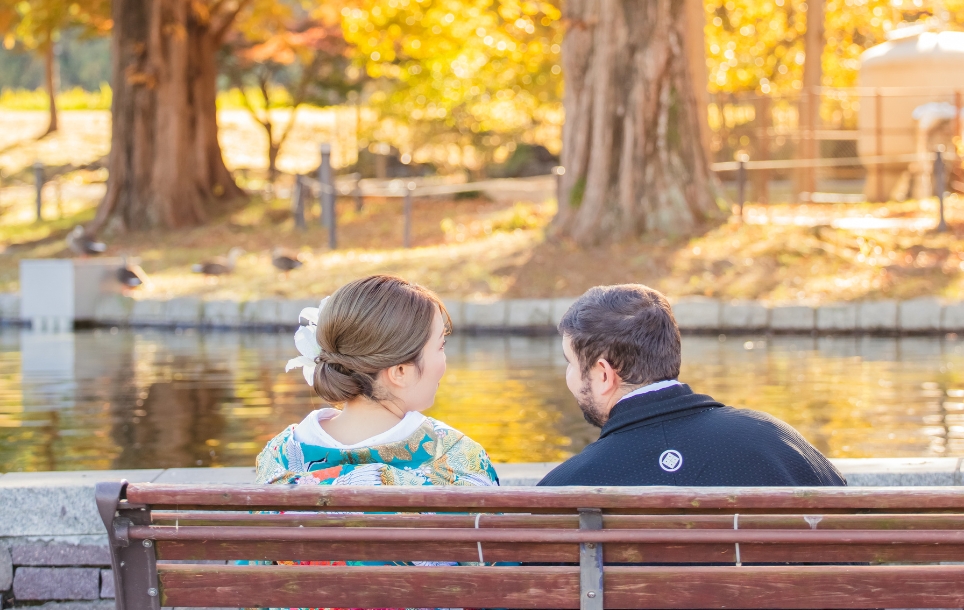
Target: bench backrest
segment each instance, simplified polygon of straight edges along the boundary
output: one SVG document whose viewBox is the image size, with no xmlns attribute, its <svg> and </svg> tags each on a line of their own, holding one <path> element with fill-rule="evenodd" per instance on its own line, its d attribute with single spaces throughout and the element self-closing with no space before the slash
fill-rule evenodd
<svg viewBox="0 0 964 610">
<path fill-rule="evenodd" d="M 611 608 L 801 608 L 964 607 L 964 567 L 940 562 L 964 562 L 964 489 L 948 488 L 478 488 L 259 486 L 188 486 L 104 483 L 97 486 L 98 506 L 110 537 L 118 610 L 181 606 L 402 608 L 406 607 Z M 353 566 L 309 565 L 235 565 L 234 561 L 393 562 L 397 565 Z M 517 562 L 527 565 L 419 566 L 409 562 L 481 562 Z"/>
</svg>

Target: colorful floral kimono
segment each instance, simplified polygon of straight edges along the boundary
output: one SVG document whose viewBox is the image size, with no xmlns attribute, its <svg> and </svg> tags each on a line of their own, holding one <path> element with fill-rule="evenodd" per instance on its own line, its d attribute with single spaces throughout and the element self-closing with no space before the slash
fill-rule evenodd
<svg viewBox="0 0 964 610">
<path fill-rule="evenodd" d="M 352 449 L 335 449 L 298 442 L 294 436 L 295 425 L 289 426 L 268 443 L 257 459 L 257 482 L 261 484 L 336 485 L 447 485 L 489 486 L 498 485 L 497 475 L 484 449 L 462 433 L 430 417 L 426 417 L 421 425 L 407 439 L 369 447 Z"/>
<path fill-rule="evenodd" d="M 263 484 L 330 485 L 437 485 L 492 486 L 498 485 L 497 475 L 484 449 L 462 433 L 427 416 L 423 422 L 407 439 L 363 448 L 337 449 L 302 443 L 294 438 L 295 425 L 290 426 L 269 442 L 257 459 L 257 482 Z M 377 565 L 378 562 L 311 561 L 305 562 L 282 561 L 278 564 L 321 565 Z M 456 565 L 450 562 L 415 562 L 415 565 Z"/>
</svg>

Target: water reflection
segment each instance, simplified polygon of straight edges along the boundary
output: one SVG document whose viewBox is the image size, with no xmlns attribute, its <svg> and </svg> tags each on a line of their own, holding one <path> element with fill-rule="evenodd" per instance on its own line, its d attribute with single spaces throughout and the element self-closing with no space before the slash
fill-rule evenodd
<svg viewBox="0 0 964 610">
<path fill-rule="evenodd" d="M 101 330 L 52 336 L 5 328 L 0 331 L 0 471 L 249 465 L 266 440 L 320 404 L 297 372 L 283 373 L 284 362 L 295 352 L 289 335 Z M 964 341 L 932 338 L 686 337 L 682 380 L 726 403 L 767 411 L 793 425 L 821 450 L 834 457 L 964 455 Z M 556 338 L 452 337 L 447 349 L 449 369 L 430 414 L 460 428 L 484 445 L 496 461 L 551 461 L 564 459 L 595 439 L 598 432 L 584 422 L 563 382 L 565 364 Z"/>
</svg>

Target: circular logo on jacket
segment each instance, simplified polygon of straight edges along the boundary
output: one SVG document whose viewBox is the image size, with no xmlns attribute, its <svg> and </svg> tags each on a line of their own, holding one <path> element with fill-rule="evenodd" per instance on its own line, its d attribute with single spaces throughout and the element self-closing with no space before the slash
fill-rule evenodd
<svg viewBox="0 0 964 610">
<path fill-rule="evenodd" d="M 675 472 L 680 469 L 683 463 L 683 457 L 678 451 L 670 449 L 663 452 L 659 458 L 659 465 L 664 471 L 671 472 Z"/>
</svg>

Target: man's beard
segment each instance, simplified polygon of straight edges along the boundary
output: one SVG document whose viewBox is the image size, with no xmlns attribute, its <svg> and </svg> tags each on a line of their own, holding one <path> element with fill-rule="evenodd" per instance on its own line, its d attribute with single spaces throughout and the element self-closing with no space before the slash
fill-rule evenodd
<svg viewBox="0 0 964 610">
<path fill-rule="evenodd" d="M 604 412 L 601 406 L 597 403 L 592 395 L 591 388 L 591 384 L 587 382 L 582 388 L 577 399 L 577 403 L 581 410 L 586 421 L 597 428 L 602 428 L 608 419 L 608 414 Z"/>
</svg>

